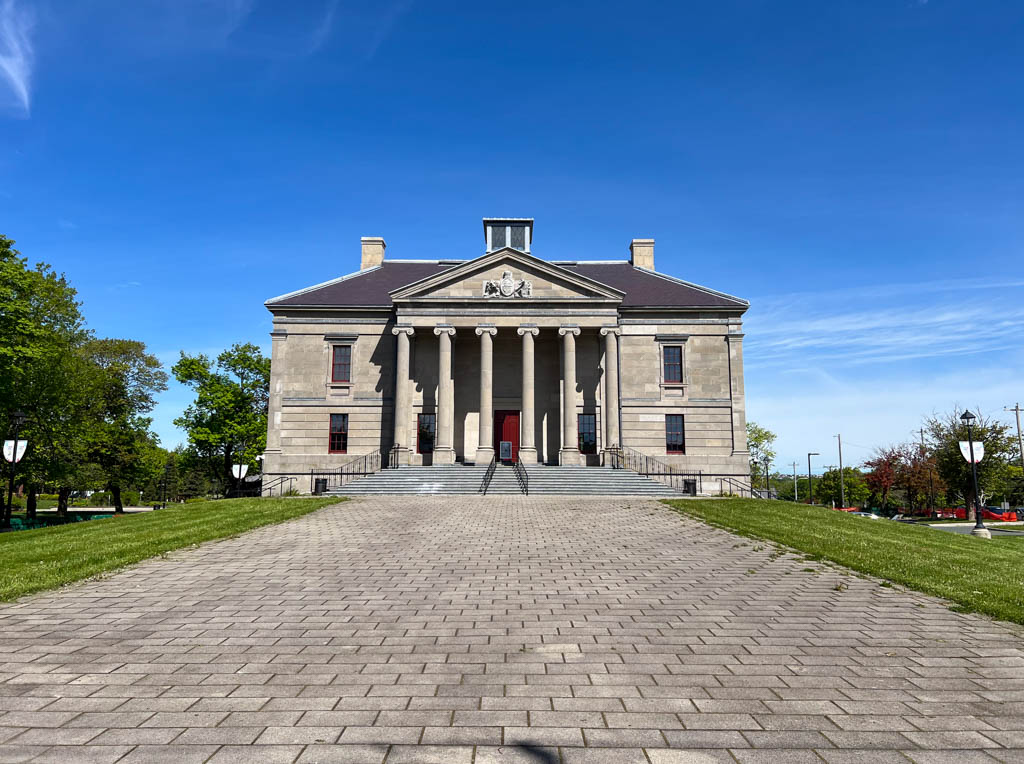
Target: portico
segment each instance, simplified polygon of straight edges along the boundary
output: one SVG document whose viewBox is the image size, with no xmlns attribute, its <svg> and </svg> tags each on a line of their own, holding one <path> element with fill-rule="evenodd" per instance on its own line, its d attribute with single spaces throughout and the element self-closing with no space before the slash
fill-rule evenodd
<svg viewBox="0 0 1024 764">
<path fill-rule="evenodd" d="M 503 434 L 495 431 L 495 412 L 515 412 L 519 430 L 515 434 L 512 457 L 527 463 L 586 464 L 586 456 L 598 456 L 601 450 L 618 444 L 618 362 L 607 353 L 618 353 L 615 343 L 618 327 L 565 325 L 538 326 L 536 321 L 500 327 L 490 323 L 453 324 L 446 321 L 433 326 L 395 325 L 391 333 L 396 336 L 396 413 L 393 426 L 393 440 L 402 464 L 488 463 L 496 454 Z M 436 439 L 430 459 L 425 461 L 408 425 L 422 414 L 435 415 Z M 414 393 L 419 380 L 409 365 L 413 345 L 420 367 L 436 366 L 436 397 Z M 582 413 L 605 423 L 590 454 L 580 452 L 578 418 Z M 582 335 L 587 345 L 584 369 L 580 367 L 575 346 Z M 465 369 L 475 365 L 479 374 L 467 373 L 456 380 L 456 355 Z M 538 355 L 542 371 L 538 393 Z M 538 418 L 538 394 L 541 402 Z"/>
</svg>

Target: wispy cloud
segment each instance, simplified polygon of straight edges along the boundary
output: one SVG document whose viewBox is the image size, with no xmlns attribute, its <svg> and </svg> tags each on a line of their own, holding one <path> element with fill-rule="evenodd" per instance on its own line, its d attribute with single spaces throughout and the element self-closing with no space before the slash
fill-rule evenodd
<svg viewBox="0 0 1024 764">
<path fill-rule="evenodd" d="M 755 301 L 746 322 L 750 339 L 747 349 L 748 368 L 804 368 L 809 362 L 815 365 L 850 366 L 1003 351 L 1017 347 L 1024 324 L 1024 281 L 979 279 L 964 281 L 937 281 L 914 284 L 889 284 L 868 288 L 784 295 Z"/>
<path fill-rule="evenodd" d="M 322 47 L 328 40 L 332 31 L 338 6 L 338 0 L 329 0 L 320 19 L 311 36 L 307 52 L 309 54 L 314 53 Z"/>
<path fill-rule="evenodd" d="M 31 95 L 31 80 L 34 58 L 34 51 L 31 35 L 35 20 L 31 10 L 22 7 L 14 0 L 0 0 L 0 74 L 7 83 L 20 106 L 26 115 L 30 113 Z"/>
</svg>

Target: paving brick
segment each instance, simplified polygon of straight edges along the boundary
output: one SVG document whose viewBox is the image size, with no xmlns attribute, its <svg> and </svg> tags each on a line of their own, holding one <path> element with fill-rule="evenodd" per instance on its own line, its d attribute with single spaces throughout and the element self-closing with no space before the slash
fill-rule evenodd
<svg viewBox="0 0 1024 764">
<path fill-rule="evenodd" d="M 949 611 L 944 602 L 887 587 L 787 554 L 777 557 L 727 533 L 691 522 L 647 499 L 602 500 L 506 497 L 416 497 L 414 510 L 405 499 L 364 498 L 287 523 L 149 561 L 104 578 L 0 607 L 6 652 L 0 664 L 0 760 L 58 758 L 72 749 L 81 761 L 273 760 L 338 762 L 463 761 L 475 746 L 475 763 L 529 761 L 699 762 L 874 761 L 1020 761 L 1024 730 L 1024 629 Z"/>
</svg>

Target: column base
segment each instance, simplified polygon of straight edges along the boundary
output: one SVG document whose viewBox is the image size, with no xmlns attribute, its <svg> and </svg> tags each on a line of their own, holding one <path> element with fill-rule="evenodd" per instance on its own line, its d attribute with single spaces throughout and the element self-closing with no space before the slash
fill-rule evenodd
<svg viewBox="0 0 1024 764">
<path fill-rule="evenodd" d="M 992 538 L 991 532 L 986 528 L 973 528 L 970 535 L 977 537 L 988 539 Z"/>
<path fill-rule="evenodd" d="M 538 453 L 536 448 L 526 448 L 520 447 L 518 451 L 519 459 L 525 464 L 529 464 L 533 465 L 538 463 Z"/>
<path fill-rule="evenodd" d="M 389 456 L 394 456 L 396 463 L 396 465 L 389 464 L 388 466 L 402 466 L 410 464 L 410 449 L 406 448 L 400 448 L 394 451 L 389 450 Z"/>
<path fill-rule="evenodd" d="M 456 461 L 456 455 L 454 449 L 450 447 L 439 447 L 434 449 L 432 463 L 435 465 L 453 465 Z"/>
<path fill-rule="evenodd" d="M 562 449 L 559 453 L 559 464 L 563 466 L 585 466 L 586 462 L 583 454 L 577 449 Z"/>
<path fill-rule="evenodd" d="M 476 452 L 475 459 L 475 464 L 487 466 L 495 455 L 494 448 L 489 448 L 479 447 Z"/>
</svg>

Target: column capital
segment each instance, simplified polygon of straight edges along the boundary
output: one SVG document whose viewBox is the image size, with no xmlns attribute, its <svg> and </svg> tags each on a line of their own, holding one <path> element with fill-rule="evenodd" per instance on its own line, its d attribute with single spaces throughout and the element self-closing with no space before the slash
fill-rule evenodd
<svg viewBox="0 0 1024 764">
<path fill-rule="evenodd" d="M 433 329 L 433 333 L 437 336 L 441 336 L 442 334 L 446 334 L 450 336 L 450 337 L 454 337 L 456 333 L 455 327 L 448 325 L 438 325 Z"/>
<path fill-rule="evenodd" d="M 521 326 L 517 328 L 517 335 L 523 336 L 529 334 L 535 337 L 539 335 L 539 328 L 534 325 L 527 324 Z"/>
<path fill-rule="evenodd" d="M 497 328 L 493 325 L 480 325 L 475 328 L 475 333 L 479 336 L 486 334 L 491 336 L 495 336 L 497 332 Z"/>
<path fill-rule="evenodd" d="M 605 336 L 610 335 L 621 336 L 621 328 L 617 326 L 605 326 L 600 329 L 600 335 Z"/>
<path fill-rule="evenodd" d="M 392 333 L 397 336 L 401 334 L 405 334 L 409 336 L 413 336 L 415 329 L 411 326 L 396 326 L 392 328 Z"/>
<path fill-rule="evenodd" d="M 580 327 L 573 325 L 562 325 L 558 330 L 559 336 L 564 336 L 568 334 L 572 334 L 574 336 L 579 336 L 581 332 Z"/>
</svg>

